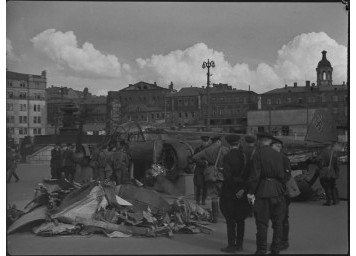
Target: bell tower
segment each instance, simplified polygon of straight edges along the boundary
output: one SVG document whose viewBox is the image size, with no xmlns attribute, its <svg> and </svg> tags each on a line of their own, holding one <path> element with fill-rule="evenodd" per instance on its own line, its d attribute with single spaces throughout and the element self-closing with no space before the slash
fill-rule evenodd
<svg viewBox="0 0 356 256">
<path fill-rule="evenodd" d="M 321 62 L 320 60 L 316 69 L 317 73 L 317 86 L 325 86 L 332 85 L 332 75 L 333 69 L 329 61 L 327 60 L 326 55 L 327 51 L 323 50 L 322 53 L 322 57 Z"/>
</svg>

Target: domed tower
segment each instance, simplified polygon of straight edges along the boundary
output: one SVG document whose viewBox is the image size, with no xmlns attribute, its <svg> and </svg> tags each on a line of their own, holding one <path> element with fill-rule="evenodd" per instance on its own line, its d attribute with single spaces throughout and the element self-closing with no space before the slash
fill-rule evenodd
<svg viewBox="0 0 356 256">
<path fill-rule="evenodd" d="M 326 50 L 322 51 L 322 58 L 321 62 L 320 60 L 316 69 L 317 73 L 317 85 L 319 86 L 330 85 L 331 87 L 332 83 L 332 73 L 333 69 L 329 61 L 327 60 L 326 55 L 327 52 L 325 51 Z"/>
</svg>

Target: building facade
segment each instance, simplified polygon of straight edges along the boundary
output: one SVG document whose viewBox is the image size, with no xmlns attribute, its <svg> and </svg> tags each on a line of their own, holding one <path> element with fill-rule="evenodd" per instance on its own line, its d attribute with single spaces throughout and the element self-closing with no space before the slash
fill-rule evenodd
<svg viewBox="0 0 356 256">
<path fill-rule="evenodd" d="M 20 143 L 25 136 L 33 136 L 46 134 L 47 116 L 46 93 L 47 80 L 46 77 L 46 71 L 42 71 L 41 75 L 26 74 L 8 71 L 6 73 L 6 120 L 7 130 L 10 137 L 13 138 L 16 143 Z"/>
<path fill-rule="evenodd" d="M 305 85 L 300 86 L 296 83 L 291 87 L 285 84 L 285 87 L 272 90 L 265 93 L 261 94 L 261 110 L 279 113 L 277 110 L 285 111 L 294 109 L 297 113 L 312 109 L 317 109 L 321 108 L 326 109 L 332 114 L 337 126 L 339 136 L 347 136 L 349 115 L 348 114 L 349 91 L 348 84 L 332 84 L 332 67 L 326 56 L 326 51 L 322 51 L 322 58 L 319 62 L 316 69 L 317 75 L 317 83 L 310 83 L 310 81 L 306 81 Z M 282 127 L 271 126 L 271 129 L 275 129 L 275 131 L 271 130 L 270 132 L 277 133 L 282 131 Z M 285 126 L 283 134 L 285 134 L 287 129 Z M 290 127 L 289 131 L 292 133 L 293 129 Z"/>
<path fill-rule="evenodd" d="M 166 88 L 158 86 L 156 83 L 150 84 L 142 81 L 135 84 L 129 84 L 129 86 L 119 91 L 109 91 L 107 99 L 107 131 L 109 132 L 115 129 L 120 124 L 130 121 L 145 121 L 163 123 L 165 119 L 166 109 L 165 102 L 165 96 L 173 91 L 173 82 Z"/>
</svg>

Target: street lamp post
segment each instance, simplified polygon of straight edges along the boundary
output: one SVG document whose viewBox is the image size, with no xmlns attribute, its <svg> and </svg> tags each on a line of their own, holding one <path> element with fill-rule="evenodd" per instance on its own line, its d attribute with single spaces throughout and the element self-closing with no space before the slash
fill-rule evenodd
<svg viewBox="0 0 356 256">
<path fill-rule="evenodd" d="M 211 114 L 210 97 L 210 75 L 211 77 L 210 71 L 210 67 L 214 68 L 215 66 L 215 65 L 214 61 L 209 61 L 209 58 L 206 63 L 206 61 L 204 61 L 202 67 L 203 69 L 207 68 L 208 69 L 207 76 L 207 101 L 208 109 L 207 124 L 207 128 L 209 132 L 210 130 L 210 120 Z"/>
</svg>

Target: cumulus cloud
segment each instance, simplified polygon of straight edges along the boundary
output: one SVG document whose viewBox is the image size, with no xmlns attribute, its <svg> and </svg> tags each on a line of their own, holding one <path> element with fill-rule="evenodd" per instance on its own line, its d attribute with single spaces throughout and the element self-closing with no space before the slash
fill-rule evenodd
<svg viewBox="0 0 356 256">
<path fill-rule="evenodd" d="M 119 62 L 117 56 L 108 54 L 106 55 L 97 50 L 91 43 L 86 42 L 80 47 L 77 42 L 76 35 L 71 31 L 65 32 L 57 31 L 54 29 L 49 29 L 42 32 L 31 39 L 35 49 L 46 54 L 50 58 L 58 64 L 62 68 L 72 73 L 74 72 L 80 75 L 84 75 L 92 77 L 105 78 L 117 78 L 121 76 L 122 72 L 122 66 Z M 127 64 L 123 67 L 125 71 L 130 70 L 130 66 Z"/>
<path fill-rule="evenodd" d="M 13 47 L 11 42 L 12 41 L 7 38 L 6 39 L 6 57 L 7 61 L 18 61 L 18 59 L 14 53 L 13 48 Z"/>
<path fill-rule="evenodd" d="M 156 81 L 161 84 L 167 84 L 173 81 L 177 88 L 192 85 L 204 85 L 206 82 L 206 71 L 201 68 L 202 62 L 208 59 L 213 59 L 216 67 L 212 70 L 213 76 L 210 80 L 215 83 L 227 83 L 241 89 L 247 89 L 247 85 L 251 85 L 252 89 L 257 92 L 263 92 L 270 89 L 283 86 L 286 83 L 291 83 L 295 81 L 316 80 L 316 73 L 315 69 L 322 56 L 321 51 L 326 49 L 328 58 L 334 68 L 333 77 L 334 83 L 340 83 L 346 79 L 347 75 L 347 50 L 345 46 L 339 44 L 325 33 L 322 32 L 299 35 L 282 47 L 277 53 L 276 60 L 272 66 L 265 63 L 260 63 L 256 69 L 251 69 L 247 63 L 237 63 L 233 65 L 226 60 L 223 53 L 209 48 L 205 43 L 198 43 L 184 50 L 176 50 L 171 52 L 166 55 L 154 55 L 147 59 L 138 58 L 136 61 L 138 68 L 137 75 L 140 79 L 148 81 Z"/>
</svg>

